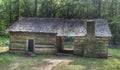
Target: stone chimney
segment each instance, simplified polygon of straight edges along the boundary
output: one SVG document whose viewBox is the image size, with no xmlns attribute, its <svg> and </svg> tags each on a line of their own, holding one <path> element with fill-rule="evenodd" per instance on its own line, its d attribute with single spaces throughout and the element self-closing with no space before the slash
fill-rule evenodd
<svg viewBox="0 0 120 70">
<path fill-rule="evenodd" d="M 91 39 L 95 38 L 95 21 L 93 20 L 87 20 L 87 38 Z"/>
</svg>

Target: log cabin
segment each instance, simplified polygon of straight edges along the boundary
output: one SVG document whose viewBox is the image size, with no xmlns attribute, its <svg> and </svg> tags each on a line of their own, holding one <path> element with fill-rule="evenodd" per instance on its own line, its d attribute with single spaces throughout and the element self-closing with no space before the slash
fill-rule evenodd
<svg viewBox="0 0 120 70">
<path fill-rule="evenodd" d="M 62 52 L 63 48 L 63 41 L 65 36 L 70 36 L 74 38 L 74 45 L 73 54 L 80 56 L 87 57 L 98 57 L 107 58 L 108 56 L 108 51 L 109 41 L 112 35 L 111 36 L 111 31 L 110 31 L 108 23 L 106 19 L 85 19 L 81 20 L 77 19 L 73 19 L 55 18 L 41 18 L 23 17 L 21 18 L 10 26 L 7 30 L 8 31 L 10 35 L 10 39 L 9 50 L 11 52 L 25 52 L 23 53 L 31 52 L 37 54 L 53 54 L 57 53 Z"/>
</svg>

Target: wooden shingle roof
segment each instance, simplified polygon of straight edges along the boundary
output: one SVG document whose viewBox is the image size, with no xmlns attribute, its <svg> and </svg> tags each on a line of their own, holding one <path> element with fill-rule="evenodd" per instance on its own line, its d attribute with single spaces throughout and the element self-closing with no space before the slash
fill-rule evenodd
<svg viewBox="0 0 120 70">
<path fill-rule="evenodd" d="M 87 29 L 86 22 L 87 20 L 71 19 L 55 18 L 23 18 L 17 21 L 7 29 L 7 31 L 12 32 L 34 32 L 49 33 L 56 33 L 58 37 L 59 36 L 85 36 L 87 33 L 86 27 Z M 93 19 L 95 22 L 95 36 L 102 37 L 110 37 L 112 36 L 109 28 L 107 20 L 103 19 Z"/>
</svg>

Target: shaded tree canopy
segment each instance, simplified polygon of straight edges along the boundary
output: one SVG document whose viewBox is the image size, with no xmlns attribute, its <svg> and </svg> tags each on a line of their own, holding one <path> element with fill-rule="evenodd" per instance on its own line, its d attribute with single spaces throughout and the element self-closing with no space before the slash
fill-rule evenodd
<svg viewBox="0 0 120 70">
<path fill-rule="evenodd" d="M 98 18 L 105 18 L 109 20 L 113 34 L 114 34 L 115 30 L 114 32 L 115 29 L 112 29 L 113 28 L 117 28 L 113 26 L 117 24 L 117 25 L 120 24 L 120 0 L 0 0 L 0 35 L 2 35 L 6 34 L 5 30 L 14 22 L 17 20 L 18 20 L 19 16 L 28 17 L 42 17 L 46 18 L 46 17 L 65 18 L 76 18 L 81 19 Z M 117 30 L 119 30 L 120 29 L 116 29 Z M 116 35 L 115 37 L 117 37 Z M 116 39 L 115 41 L 117 41 Z"/>
</svg>

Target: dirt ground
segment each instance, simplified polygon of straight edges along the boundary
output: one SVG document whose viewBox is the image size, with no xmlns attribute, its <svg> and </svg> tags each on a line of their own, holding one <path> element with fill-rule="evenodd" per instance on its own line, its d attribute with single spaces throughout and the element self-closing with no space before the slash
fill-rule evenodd
<svg viewBox="0 0 120 70">
<path fill-rule="evenodd" d="M 15 62 L 8 65 L 7 67 L 3 68 L 3 70 L 58 70 L 56 68 L 58 67 L 56 66 L 63 62 L 70 60 L 69 57 L 61 56 L 56 56 L 54 57 L 49 59 L 45 59 L 42 61 L 36 63 L 32 63 L 32 65 L 27 65 L 27 66 L 23 64 L 22 66 L 20 63 L 21 62 Z M 24 60 L 26 60 L 25 58 Z"/>
<path fill-rule="evenodd" d="M 36 63 L 30 63 L 33 65 L 29 65 L 25 64 L 27 63 L 23 64 L 24 62 L 21 61 L 22 60 L 27 60 L 27 58 L 23 57 L 23 59 L 22 57 L 20 61 L 19 61 L 15 61 L 7 65 L 5 66 L 7 67 L 2 68 L 2 70 L 55 70 L 57 66 L 58 65 L 62 63 L 63 62 L 70 60 L 70 57 L 66 56 L 68 57 L 64 56 L 55 56 L 55 57 L 47 59 L 45 59 Z M 0 53 L 3 52 L 4 52 L 8 51 L 8 47 L 0 47 L 0 51 L 1 49 Z M 22 63 L 22 64 L 21 64 L 21 63 Z M 0 70 L 1 70 L 1 69 L 0 69 Z"/>
<path fill-rule="evenodd" d="M 34 65 L 36 66 L 31 66 L 29 70 L 52 70 L 56 67 L 58 67 L 56 66 L 63 62 L 68 60 L 68 58 L 64 57 L 55 57 L 57 58 L 50 59 L 46 59 L 42 62 L 39 62 L 41 63 Z"/>
</svg>

